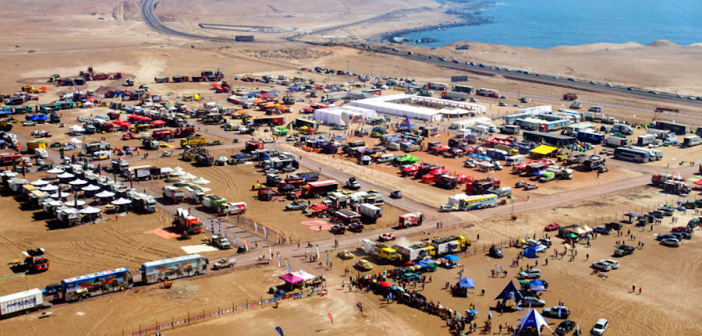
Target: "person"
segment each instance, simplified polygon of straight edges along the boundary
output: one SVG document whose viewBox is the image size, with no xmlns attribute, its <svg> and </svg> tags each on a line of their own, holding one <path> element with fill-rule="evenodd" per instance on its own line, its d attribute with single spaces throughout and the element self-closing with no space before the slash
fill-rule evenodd
<svg viewBox="0 0 702 336">
<path fill-rule="evenodd" d="M 635 292 L 636 288 L 635 284 L 633 285 L 632 286 L 632 292 Z"/>
<path fill-rule="evenodd" d="M 640 288 L 639 286 L 639 294 L 641 294 L 642 290 L 641 286 Z"/>
<path fill-rule="evenodd" d="M 485 291 L 484 287 L 481 291 L 481 295 L 484 296 L 485 295 Z"/>
</svg>

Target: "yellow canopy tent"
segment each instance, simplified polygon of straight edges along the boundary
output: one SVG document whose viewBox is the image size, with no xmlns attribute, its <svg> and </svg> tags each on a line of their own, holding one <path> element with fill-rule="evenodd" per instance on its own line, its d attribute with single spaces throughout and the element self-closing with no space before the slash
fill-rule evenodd
<svg viewBox="0 0 702 336">
<path fill-rule="evenodd" d="M 534 154 L 543 155 L 547 155 L 557 150 L 558 148 L 550 146 L 545 145 L 541 145 L 531 150 L 530 153 Z"/>
</svg>

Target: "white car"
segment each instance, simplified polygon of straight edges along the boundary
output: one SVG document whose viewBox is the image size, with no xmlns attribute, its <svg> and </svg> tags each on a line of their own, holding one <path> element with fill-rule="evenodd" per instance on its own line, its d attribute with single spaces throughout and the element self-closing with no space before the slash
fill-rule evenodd
<svg viewBox="0 0 702 336">
<path fill-rule="evenodd" d="M 618 269 L 619 267 L 619 262 L 611 259 L 605 259 L 598 262 L 609 265 L 611 268 L 612 269 Z"/>
<path fill-rule="evenodd" d="M 602 335 L 608 328 L 608 322 L 606 319 L 602 318 L 596 322 L 591 331 L 592 334 L 598 335 Z"/>
<path fill-rule="evenodd" d="M 611 266 L 605 263 L 599 262 L 593 262 L 591 267 L 600 271 L 606 272 L 611 270 L 612 268 Z"/>
<path fill-rule="evenodd" d="M 663 239 L 660 243 L 661 245 L 673 247 L 679 247 L 680 245 L 680 241 L 677 239 L 673 238 L 669 238 L 667 239 Z"/>
<path fill-rule="evenodd" d="M 544 307 L 545 305 L 545 301 L 537 297 L 531 296 L 525 296 L 520 304 L 520 306 L 526 307 L 528 306 L 535 307 Z"/>
</svg>

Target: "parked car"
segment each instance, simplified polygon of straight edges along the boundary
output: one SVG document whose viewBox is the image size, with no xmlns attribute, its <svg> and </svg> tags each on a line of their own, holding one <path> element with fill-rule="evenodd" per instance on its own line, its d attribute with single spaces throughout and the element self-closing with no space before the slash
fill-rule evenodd
<svg viewBox="0 0 702 336">
<path fill-rule="evenodd" d="M 597 335 L 602 335 L 608 328 L 608 320 L 604 319 L 605 318 L 600 318 L 595 324 L 592 329 L 590 333 Z"/>
<path fill-rule="evenodd" d="M 670 238 L 671 239 L 666 239 L 662 240 L 660 244 L 665 246 L 674 247 L 678 247 L 680 246 L 680 242 L 678 239 Z"/>
<path fill-rule="evenodd" d="M 560 323 L 555 330 L 555 334 L 562 336 L 567 334 L 574 330 L 576 326 L 575 322 L 569 320 L 565 320 Z"/>
<path fill-rule="evenodd" d="M 688 227 L 686 226 L 679 226 L 671 229 L 671 232 L 685 232 L 689 233 L 693 231 Z"/>
<path fill-rule="evenodd" d="M 676 239 L 676 237 L 672 234 L 666 234 L 660 235 L 661 234 L 657 235 L 656 240 L 663 241 L 661 240 L 670 239 Z"/>
<path fill-rule="evenodd" d="M 336 224 L 338 225 L 334 225 L 330 228 L 330 232 L 333 234 L 344 234 L 346 230 L 346 228 L 344 225 L 340 225 Z"/>
<path fill-rule="evenodd" d="M 551 223 L 547 225 L 546 225 L 544 229 L 546 231 L 555 231 L 561 228 L 561 226 L 559 224 L 555 223 Z"/>
<path fill-rule="evenodd" d="M 617 261 L 610 259 L 602 259 L 604 260 L 600 260 L 599 262 L 610 266 L 612 270 L 613 269 L 617 269 L 619 268 L 619 264 Z"/>
<path fill-rule="evenodd" d="M 627 245 L 621 245 L 615 249 L 614 254 L 616 256 L 623 256 L 633 254 L 635 248 Z"/>
<path fill-rule="evenodd" d="M 545 300 L 539 298 L 534 296 L 525 296 L 520 304 L 520 306 L 542 307 L 545 306 Z"/>
<path fill-rule="evenodd" d="M 526 183 L 524 186 L 524 190 L 533 190 L 538 189 L 538 184 L 532 183 Z"/>
<path fill-rule="evenodd" d="M 605 235 L 609 235 L 612 231 L 613 230 L 609 228 L 604 226 L 598 226 L 593 228 L 593 231 L 599 234 Z"/>
<path fill-rule="evenodd" d="M 373 266 L 366 260 L 364 259 L 360 259 L 356 261 L 356 266 L 362 270 L 364 270 L 369 271 L 367 270 L 372 270 Z"/>
<path fill-rule="evenodd" d="M 354 254 L 352 253 L 347 250 L 342 250 L 344 251 L 339 251 L 337 255 L 340 259 L 346 260 L 351 259 L 354 257 Z"/>
<path fill-rule="evenodd" d="M 378 241 L 385 242 L 394 240 L 397 238 L 391 233 L 384 233 L 379 236 Z"/>
<path fill-rule="evenodd" d="M 395 190 L 391 192 L 389 196 L 392 198 L 394 198 L 399 199 L 403 197 L 402 191 L 398 190 Z"/>
<path fill-rule="evenodd" d="M 614 230 L 621 230 L 623 224 L 615 222 L 610 222 L 605 225 L 605 227 Z"/>
<path fill-rule="evenodd" d="M 493 246 L 489 249 L 489 251 L 488 255 L 491 257 L 496 258 L 502 258 L 504 257 L 503 253 L 500 248 Z"/>
<path fill-rule="evenodd" d="M 528 182 L 522 181 L 517 181 L 519 182 L 515 183 L 515 188 L 523 188 L 527 183 Z"/>
<path fill-rule="evenodd" d="M 565 306 L 553 306 L 555 307 L 548 308 L 544 308 L 543 311 L 542 315 L 546 317 L 559 318 L 567 318 L 570 314 L 570 313 L 569 309 Z"/>
<path fill-rule="evenodd" d="M 552 245 L 552 241 L 548 238 L 541 238 L 539 239 L 538 240 L 539 244 L 544 245 L 542 246 L 550 247 Z"/>
<path fill-rule="evenodd" d="M 531 269 L 519 273 L 517 278 L 524 279 L 537 279 L 541 277 L 541 271 L 538 269 Z"/>
<path fill-rule="evenodd" d="M 286 205 L 285 209 L 286 211 L 295 210 L 302 210 L 306 209 L 308 205 L 307 202 L 301 201 L 295 201 L 290 204 Z"/>
<path fill-rule="evenodd" d="M 611 270 L 612 268 L 611 266 L 605 263 L 599 262 L 593 262 L 591 266 L 592 268 L 603 272 L 607 272 Z"/>
</svg>

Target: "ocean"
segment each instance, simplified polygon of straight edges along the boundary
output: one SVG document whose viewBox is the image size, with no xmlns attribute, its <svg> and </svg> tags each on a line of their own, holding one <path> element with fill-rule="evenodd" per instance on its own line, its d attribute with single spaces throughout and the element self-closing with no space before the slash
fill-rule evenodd
<svg viewBox="0 0 702 336">
<path fill-rule="evenodd" d="M 656 40 L 663 39 L 682 45 L 702 42 L 702 0 L 670 0 L 666 1 L 654 0 L 503 0 L 491 5 L 487 5 L 480 15 L 492 18 L 494 23 L 480 25 L 449 28 L 440 31 L 434 30 L 408 34 L 404 37 L 414 40 L 424 37 L 435 39 L 439 42 L 418 44 L 429 46 L 441 46 L 461 40 L 545 49 L 563 45 L 578 45 L 602 42 L 621 43 L 632 41 L 645 45 Z"/>
</svg>

